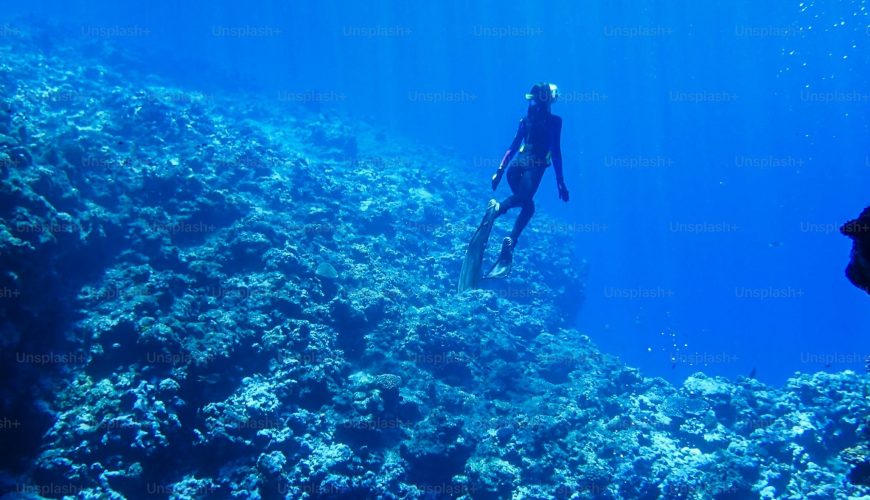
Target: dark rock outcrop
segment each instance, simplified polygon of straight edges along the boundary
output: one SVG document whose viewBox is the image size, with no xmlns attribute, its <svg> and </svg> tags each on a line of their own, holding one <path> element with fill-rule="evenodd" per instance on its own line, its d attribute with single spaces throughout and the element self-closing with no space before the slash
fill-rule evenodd
<svg viewBox="0 0 870 500">
<path fill-rule="evenodd" d="M 851 239 L 853 244 L 850 256 L 850 261 L 846 268 L 845 272 L 847 277 L 852 284 L 870 294 L 870 207 L 865 208 L 857 219 L 850 220 L 841 226 L 840 232 Z"/>
</svg>

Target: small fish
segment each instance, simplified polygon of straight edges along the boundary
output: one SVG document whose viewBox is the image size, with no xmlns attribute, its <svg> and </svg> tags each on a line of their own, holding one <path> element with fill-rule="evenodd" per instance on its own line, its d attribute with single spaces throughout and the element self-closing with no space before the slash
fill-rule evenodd
<svg viewBox="0 0 870 500">
<path fill-rule="evenodd" d="M 748 376 L 751 379 L 755 379 L 756 377 L 757 371 L 755 367 L 753 367 L 750 372 Z"/>
<path fill-rule="evenodd" d="M 202 375 L 198 375 L 197 380 L 209 385 L 214 385 L 221 381 L 221 375 L 213 372 L 212 374 Z"/>
</svg>

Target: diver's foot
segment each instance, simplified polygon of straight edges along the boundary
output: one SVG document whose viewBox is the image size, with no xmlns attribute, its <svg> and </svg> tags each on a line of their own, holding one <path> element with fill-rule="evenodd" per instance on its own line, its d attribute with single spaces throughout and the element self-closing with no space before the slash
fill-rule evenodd
<svg viewBox="0 0 870 500">
<path fill-rule="evenodd" d="M 486 226 L 491 227 L 495 220 L 499 215 L 500 204 L 494 199 L 491 199 L 488 203 L 487 208 L 480 226 Z"/>
<path fill-rule="evenodd" d="M 503 253 L 508 252 L 512 254 L 513 246 L 514 248 L 514 243 L 513 239 L 509 236 L 503 239 L 501 252 Z"/>
<path fill-rule="evenodd" d="M 499 258 L 487 274 L 486 277 L 492 279 L 505 277 L 510 272 L 512 264 L 512 254 L 514 246 L 514 240 L 510 237 L 506 237 L 503 241 Z"/>
</svg>

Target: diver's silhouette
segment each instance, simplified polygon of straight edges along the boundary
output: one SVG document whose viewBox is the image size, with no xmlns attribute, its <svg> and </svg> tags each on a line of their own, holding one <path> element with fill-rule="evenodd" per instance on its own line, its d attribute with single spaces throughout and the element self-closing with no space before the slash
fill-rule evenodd
<svg viewBox="0 0 870 500">
<path fill-rule="evenodd" d="M 560 143 L 562 119 L 551 113 L 551 106 L 558 98 L 557 86 L 551 83 L 537 83 L 525 96 L 529 103 L 527 114 L 520 121 L 517 132 L 492 179 L 492 187 L 495 191 L 506 171 L 512 194 L 499 204 L 496 200 L 491 200 L 481 225 L 473 237 L 461 272 L 459 291 L 476 286 L 483 253 L 494 220 L 512 208 L 521 208 L 510 235 L 504 238 L 499 258 L 487 274 L 486 278 L 499 278 L 507 275 L 511 267 L 513 251 L 520 235 L 534 214 L 535 208 L 533 199 L 547 167 L 552 163 L 555 171 L 559 198 L 565 202 L 569 201 L 569 193 L 564 181 Z"/>
</svg>

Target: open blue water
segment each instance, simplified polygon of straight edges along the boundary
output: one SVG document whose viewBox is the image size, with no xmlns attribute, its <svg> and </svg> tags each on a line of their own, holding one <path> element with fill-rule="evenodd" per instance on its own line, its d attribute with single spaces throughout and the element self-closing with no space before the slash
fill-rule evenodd
<svg viewBox="0 0 870 500">
<path fill-rule="evenodd" d="M 3 6 L 6 20 L 23 15 L 61 24 L 81 37 L 106 38 L 137 50 L 150 69 L 194 89 L 248 89 L 347 113 L 426 145 L 440 145 L 479 168 L 479 182 L 485 187 L 526 108 L 522 96 L 535 81 L 557 82 L 563 95 L 553 110 L 564 118 L 563 149 L 570 204 L 559 203 L 552 174 L 545 179 L 537 197 L 538 209 L 560 219 L 590 266 L 586 302 L 575 322 L 603 348 L 649 373 L 678 381 L 695 371 L 732 376 L 754 373 L 762 380 L 777 383 L 796 371 L 862 369 L 861 359 L 870 352 L 870 299 L 842 276 L 851 244 L 836 229 L 870 202 L 870 19 L 865 1 L 798 2 L 573 2 L 559 0 L 545 3 L 459 2 L 180 2 L 160 0 L 145 3 L 36 0 Z"/>
</svg>

